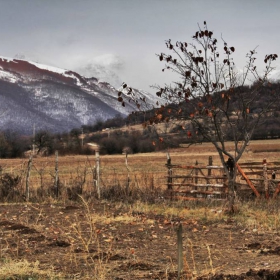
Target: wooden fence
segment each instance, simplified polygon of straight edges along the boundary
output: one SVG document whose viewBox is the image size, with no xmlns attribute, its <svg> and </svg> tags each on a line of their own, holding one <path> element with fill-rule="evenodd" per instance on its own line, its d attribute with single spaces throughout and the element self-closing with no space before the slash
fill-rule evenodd
<svg viewBox="0 0 280 280">
<path fill-rule="evenodd" d="M 118 186 L 125 186 L 129 188 L 143 189 L 148 188 L 160 188 L 165 189 L 167 185 L 168 195 L 174 198 L 190 200 L 209 199 L 226 199 L 228 195 L 228 185 L 223 166 L 218 165 L 213 162 L 212 157 L 209 157 L 208 162 L 204 164 L 195 160 L 193 164 L 173 164 L 169 156 L 166 165 L 163 157 L 160 164 L 153 164 L 153 157 L 147 165 L 147 160 L 139 159 L 133 162 L 129 162 L 127 155 L 119 157 L 119 161 L 116 162 L 116 158 L 110 159 L 105 157 L 99 158 L 98 154 L 90 157 L 85 156 L 61 157 L 37 158 L 6 160 L 0 159 L 0 176 L 1 184 L 8 184 L 17 183 L 17 188 L 20 193 L 25 196 L 27 200 L 31 197 L 35 196 L 37 191 L 43 191 L 49 189 L 54 190 L 57 197 L 59 194 L 59 185 L 61 191 L 70 188 L 78 188 L 81 192 L 84 190 L 90 193 L 95 190 L 100 198 L 100 191 Z M 280 162 L 268 162 L 264 159 L 263 162 L 244 162 L 237 165 L 238 172 L 236 182 L 236 191 L 239 196 L 247 197 L 252 196 L 271 198 L 276 198 L 280 191 Z M 17 177 L 22 179 L 19 181 L 6 181 Z M 5 177 L 7 173 L 11 176 Z"/>
<path fill-rule="evenodd" d="M 237 166 L 239 174 L 240 174 L 239 179 L 239 186 L 238 184 L 239 193 L 243 195 L 249 195 L 247 194 L 253 191 L 255 196 L 259 197 L 263 196 L 267 198 L 276 198 L 280 190 L 279 188 L 280 178 L 280 162 L 269 162 L 265 159 L 261 162 L 253 162 L 241 163 Z M 254 188 L 250 187 L 253 186 Z"/>
<path fill-rule="evenodd" d="M 168 170 L 167 179 L 167 188 L 170 192 L 173 198 L 178 198 L 188 200 L 192 200 L 208 198 L 223 199 L 227 198 L 228 188 L 226 182 L 226 177 L 224 174 L 224 168 L 221 166 L 213 165 L 212 157 L 209 157 L 208 165 L 202 165 L 197 162 L 193 165 L 171 164 L 171 157 L 168 157 L 166 166 Z"/>
<path fill-rule="evenodd" d="M 216 199 L 219 200 L 226 199 L 228 195 L 228 186 L 227 177 L 223 166 L 214 165 L 211 155 L 206 166 L 196 161 L 194 165 L 172 164 L 170 156 L 169 155 L 166 164 L 167 170 L 167 189 L 171 198 L 187 200 Z M 237 195 L 245 198 L 253 196 L 271 198 L 276 198 L 280 191 L 280 162 L 272 162 L 268 163 L 265 158 L 262 162 L 254 162 L 240 163 L 236 165 L 237 169 L 237 173 L 235 189 Z"/>
</svg>

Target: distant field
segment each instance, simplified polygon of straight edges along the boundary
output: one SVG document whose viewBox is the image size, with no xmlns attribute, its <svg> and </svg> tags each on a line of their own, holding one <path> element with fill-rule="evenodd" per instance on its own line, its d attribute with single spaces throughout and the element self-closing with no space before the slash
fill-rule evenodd
<svg viewBox="0 0 280 280">
<path fill-rule="evenodd" d="M 160 152 L 128 155 L 128 166 L 125 165 L 125 155 L 100 155 L 101 185 L 108 186 L 116 184 L 125 184 L 129 175 L 130 182 L 139 186 L 152 184 L 155 186 L 165 187 L 166 183 L 166 150 Z M 91 189 L 93 185 L 93 172 L 96 162 L 95 156 L 78 156 L 67 156 L 59 157 L 58 165 L 59 169 L 59 176 L 61 184 L 66 187 L 80 184 L 84 182 L 84 189 Z M 214 165 L 220 165 L 220 160 L 214 147 L 209 142 L 197 145 L 175 149 L 169 151 L 171 158 L 173 164 L 195 164 L 196 160 L 199 164 L 206 165 L 208 162 L 208 157 L 212 156 Z M 265 140 L 251 141 L 250 144 L 246 149 L 240 162 L 261 161 L 264 157 L 269 162 L 276 161 L 280 161 L 280 139 L 274 140 Z M 55 172 L 55 157 L 34 157 L 31 171 L 30 184 L 31 188 L 46 187 L 53 185 Z M 28 158 L 24 159 L 0 159 L 0 165 L 2 169 L 2 173 L 8 173 L 22 176 L 22 185 L 24 188 Z M 227 145 L 233 150 L 233 143 L 230 142 Z"/>
</svg>

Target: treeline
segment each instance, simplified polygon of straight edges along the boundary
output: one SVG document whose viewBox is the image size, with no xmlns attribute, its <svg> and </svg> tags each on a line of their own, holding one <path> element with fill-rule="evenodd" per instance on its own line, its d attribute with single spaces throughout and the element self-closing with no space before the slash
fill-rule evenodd
<svg viewBox="0 0 280 280">
<path fill-rule="evenodd" d="M 22 157 L 24 154 L 29 148 L 30 144 L 30 139 L 31 138 L 22 136 L 18 133 L 7 130 L 7 131 L 0 132 L 0 158 L 15 158 Z"/>
<path fill-rule="evenodd" d="M 94 152 L 87 143 L 95 143 L 99 145 L 101 154 L 117 154 L 125 152 L 130 153 L 140 153 L 151 152 L 165 148 L 163 143 L 159 142 L 156 130 L 149 128 L 144 129 L 141 125 L 139 130 L 135 130 L 130 124 L 131 119 L 127 118 L 123 118 L 117 115 L 115 118 L 104 121 L 99 120 L 95 124 L 73 129 L 68 133 L 52 133 L 45 130 L 37 131 L 34 136 L 23 136 L 15 132 L 7 131 L 0 132 L 0 158 L 13 158 L 26 157 L 31 153 L 41 155 L 51 155 L 58 151 L 60 155 L 83 154 L 94 154 Z"/>
<path fill-rule="evenodd" d="M 119 128 L 124 126 L 129 123 L 129 119 L 128 118 L 124 118 L 120 115 L 116 115 L 116 117 L 105 121 L 101 120 L 101 119 L 96 121 L 94 124 L 90 125 L 83 125 L 81 128 L 83 133 L 88 133 L 100 131 L 107 128 Z"/>
<path fill-rule="evenodd" d="M 152 126 L 143 127 L 139 125 L 135 129 L 135 126 L 130 126 L 128 119 L 119 116 L 107 121 L 99 121 L 95 124 L 91 126 L 84 126 L 80 128 L 72 130 L 68 133 L 54 134 L 44 130 L 36 132 L 35 138 L 28 136 L 22 136 L 17 133 L 9 131 L 0 132 L 0 158 L 16 158 L 29 156 L 30 152 L 40 155 L 51 155 L 58 151 L 60 155 L 82 154 L 89 155 L 94 154 L 94 152 L 87 143 L 95 143 L 99 145 L 101 154 L 141 153 L 157 151 L 169 148 L 179 147 L 181 143 L 191 143 L 192 139 L 186 138 L 186 132 L 180 125 L 174 126 L 173 130 L 168 134 L 163 134 L 159 135 L 157 130 Z M 280 138 L 280 114 L 276 113 L 265 121 L 256 131 L 251 139 L 263 139 Z M 229 133 L 228 140 L 232 140 Z M 134 119 L 133 124 L 136 124 Z"/>
</svg>

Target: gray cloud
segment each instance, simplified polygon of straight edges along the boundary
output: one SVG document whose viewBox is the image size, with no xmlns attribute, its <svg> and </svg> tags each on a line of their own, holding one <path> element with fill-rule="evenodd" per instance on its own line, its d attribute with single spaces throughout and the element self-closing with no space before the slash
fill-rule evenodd
<svg viewBox="0 0 280 280">
<path fill-rule="evenodd" d="M 176 79 L 174 75 L 161 72 L 162 65 L 154 54 L 167 51 L 164 42 L 167 39 L 190 41 L 198 23 L 202 23 L 205 19 L 218 38 L 222 37 L 236 47 L 236 62 L 239 68 L 243 67 L 246 61 L 245 55 L 250 50 L 259 45 L 258 52 L 260 62 L 266 53 L 277 53 L 279 49 L 280 37 L 279 31 L 280 23 L 279 18 L 280 2 L 272 0 L 265 1 L 261 0 L 248 1 L 240 0 L 231 1 L 217 0 L 118 0 L 55 0 L 49 1 L 27 0 L 0 0 L 0 55 L 12 57 L 18 54 L 24 54 L 26 58 L 47 64 L 68 69 L 78 70 L 89 75 L 99 75 L 105 79 L 111 79 L 117 84 L 119 80 L 128 82 L 130 85 L 148 90 L 150 85 L 168 83 Z"/>
<path fill-rule="evenodd" d="M 121 85 L 121 80 L 119 75 L 122 73 L 125 68 L 125 64 L 123 60 L 118 56 L 111 54 L 107 54 L 98 56 L 91 59 L 85 63 L 81 61 L 76 63 L 77 64 L 76 68 L 74 65 L 73 68 L 78 72 L 87 77 L 95 77 L 108 82 L 112 84 L 113 86 L 118 87 Z"/>
</svg>

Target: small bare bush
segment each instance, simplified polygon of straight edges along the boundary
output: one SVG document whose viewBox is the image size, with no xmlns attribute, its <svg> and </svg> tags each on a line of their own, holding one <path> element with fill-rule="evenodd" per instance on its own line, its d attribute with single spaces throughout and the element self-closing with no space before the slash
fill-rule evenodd
<svg viewBox="0 0 280 280">
<path fill-rule="evenodd" d="M 3 201 L 18 200 L 20 197 L 19 184 L 21 180 L 20 176 L 15 176 L 8 173 L 4 173 L 0 178 L 0 199 Z"/>
</svg>

